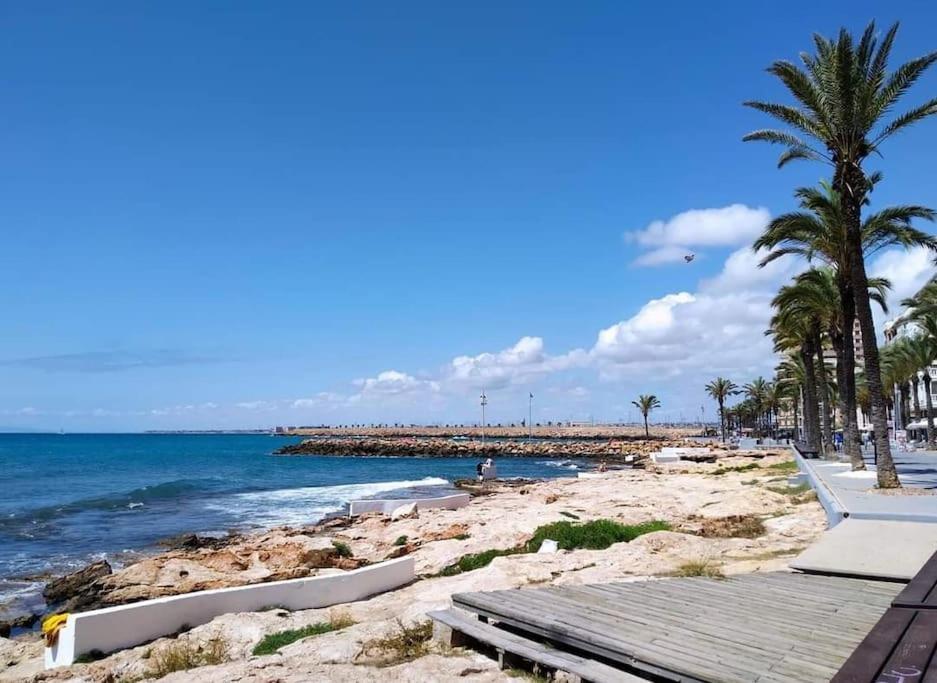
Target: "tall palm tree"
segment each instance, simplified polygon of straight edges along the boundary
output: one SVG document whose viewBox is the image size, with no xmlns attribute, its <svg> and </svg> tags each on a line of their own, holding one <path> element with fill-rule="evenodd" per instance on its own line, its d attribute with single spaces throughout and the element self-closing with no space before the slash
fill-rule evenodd
<svg viewBox="0 0 937 683">
<path fill-rule="evenodd" d="M 796 440 L 799 433 L 799 407 L 803 390 L 805 374 L 803 363 L 794 355 L 786 355 L 776 369 L 776 385 L 781 396 L 786 402 L 793 414 L 793 431 Z"/>
<path fill-rule="evenodd" d="M 643 417 L 646 437 L 649 437 L 648 417 L 651 411 L 661 406 L 659 399 L 654 395 L 639 395 L 638 399 L 631 402 L 639 409 Z"/>
<path fill-rule="evenodd" d="M 759 431 L 764 433 L 766 426 L 765 415 L 767 411 L 766 401 L 769 391 L 769 382 L 763 377 L 759 377 L 754 380 L 746 384 L 743 388 L 747 398 L 751 401 L 752 405 L 756 412 L 757 420 L 756 420 Z"/>
<path fill-rule="evenodd" d="M 916 378 L 920 371 L 925 395 L 926 427 L 928 450 L 937 450 L 937 439 L 935 435 L 933 409 L 933 402 L 931 394 L 931 384 L 930 367 L 937 356 L 937 340 L 928 331 L 926 327 L 930 327 L 932 332 L 937 332 L 937 320 L 930 318 L 921 322 L 928 326 L 923 328 L 922 333 L 914 337 L 903 339 L 907 342 L 901 346 L 910 373 Z"/>
<path fill-rule="evenodd" d="M 795 354 L 803 371 L 802 395 L 803 399 L 803 437 L 808 450 L 815 452 L 821 452 L 820 432 L 821 434 L 817 390 L 815 321 L 791 307 L 785 307 L 773 316 L 769 330 L 765 333 L 773 336 L 775 353 Z M 783 287 L 779 297 L 785 291 Z"/>
<path fill-rule="evenodd" d="M 720 419 L 720 426 L 722 441 L 726 441 L 726 425 L 725 402 L 731 396 L 739 393 L 738 386 L 730 380 L 722 377 L 717 377 L 705 386 L 706 393 L 717 402 Z"/>
<path fill-rule="evenodd" d="M 887 123 L 882 121 L 919 78 L 937 59 L 936 51 L 905 63 L 889 74 L 888 61 L 898 26 L 893 24 L 879 43 L 874 24 L 870 23 L 857 43 L 846 29 L 841 29 L 836 39 L 814 35 L 815 54 L 801 53 L 804 69 L 788 61 L 777 61 L 769 69 L 786 87 L 798 103 L 794 106 L 757 101 L 745 104 L 777 119 L 786 126 L 783 130 L 764 129 L 752 132 L 742 139 L 780 144 L 786 148 L 778 162 L 779 167 L 795 159 L 822 161 L 832 166 L 832 188 L 840 196 L 847 246 L 844 272 L 851 286 L 863 340 L 866 379 L 870 396 L 878 456 L 878 485 L 884 489 L 900 486 L 889 446 L 886 402 L 879 365 L 879 357 L 863 254 L 861 212 L 875 179 L 862 168 L 869 155 L 881 153 L 882 142 L 921 120 L 937 113 L 937 97 L 897 116 Z"/>
<path fill-rule="evenodd" d="M 837 378 L 840 413 L 843 417 L 844 447 L 855 469 L 864 469 L 857 419 L 854 339 L 855 302 L 847 272 L 849 262 L 843 209 L 839 194 L 825 183 L 819 188 L 801 188 L 795 193 L 800 202 L 800 211 L 785 214 L 773 220 L 755 243 L 754 249 L 771 249 L 762 262 L 762 266 L 785 255 L 795 255 L 825 264 L 826 268 L 806 276 L 826 291 L 823 295 L 830 303 L 826 328 L 837 360 Z M 890 208 L 868 216 L 862 224 L 863 252 L 865 259 L 884 248 L 895 246 L 907 248 L 919 246 L 937 250 L 937 241 L 930 235 L 910 225 L 914 219 L 933 220 L 933 212 L 923 207 L 911 206 Z M 884 291 L 888 281 L 877 278 L 868 278 L 870 297 L 884 308 Z"/>
</svg>

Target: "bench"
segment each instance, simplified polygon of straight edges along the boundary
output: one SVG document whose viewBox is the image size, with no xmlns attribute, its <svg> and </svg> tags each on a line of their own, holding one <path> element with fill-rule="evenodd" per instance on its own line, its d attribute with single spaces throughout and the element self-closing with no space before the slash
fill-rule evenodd
<svg viewBox="0 0 937 683">
<path fill-rule="evenodd" d="M 605 664 L 556 649 L 547 645 L 533 641 L 480 620 L 460 610 L 450 609 L 427 613 L 434 622 L 434 639 L 452 647 L 464 646 L 467 641 L 476 641 L 494 649 L 498 655 L 499 666 L 504 670 L 519 660 L 531 661 L 536 665 L 535 672 L 541 667 L 554 671 L 561 671 L 567 674 L 569 679 L 597 683 L 644 683 L 646 680 Z"/>
<path fill-rule="evenodd" d="M 935 553 L 894 600 L 890 607 L 854 651 L 832 680 L 832 683 L 923 683 L 937 680 L 937 553 Z"/>
<path fill-rule="evenodd" d="M 937 610 L 937 553 L 935 553 L 895 599 L 891 606 L 912 609 L 926 609 Z"/>
</svg>

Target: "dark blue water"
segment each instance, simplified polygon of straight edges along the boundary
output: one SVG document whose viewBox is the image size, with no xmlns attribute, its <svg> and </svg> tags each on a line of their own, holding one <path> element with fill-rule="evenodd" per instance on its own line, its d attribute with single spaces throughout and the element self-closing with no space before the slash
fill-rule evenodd
<svg viewBox="0 0 937 683">
<path fill-rule="evenodd" d="M 313 523 L 355 498 L 399 496 L 414 488 L 424 492 L 448 487 L 452 480 L 474 476 L 474 460 L 453 458 L 345 458 L 322 456 L 272 457 L 272 452 L 282 444 L 299 440 L 265 435 L 180 435 L 144 434 L 26 435 L 0 434 L 0 604 L 12 591 L 23 590 L 23 583 L 3 580 L 49 572 L 64 572 L 97 557 L 119 558 L 122 552 L 151 548 L 158 539 L 184 532 L 223 533 L 227 530 Z M 523 458 L 497 459 L 499 476 L 539 478 L 575 474 L 554 462 Z"/>
</svg>

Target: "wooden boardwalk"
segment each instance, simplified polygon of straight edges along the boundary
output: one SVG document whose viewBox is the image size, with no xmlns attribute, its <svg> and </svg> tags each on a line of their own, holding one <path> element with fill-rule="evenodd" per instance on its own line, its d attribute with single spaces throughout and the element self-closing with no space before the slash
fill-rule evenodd
<svg viewBox="0 0 937 683">
<path fill-rule="evenodd" d="M 872 580 L 780 572 L 739 576 L 726 579 L 686 578 L 620 583 L 454 594 L 453 605 L 533 638 L 548 641 L 558 647 L 614 665 L 634 673 L 643 673 L 671 681 L 767 682 L 774 683 L 829 681 L 892 603 L 904 585 Z"/>
</svg>

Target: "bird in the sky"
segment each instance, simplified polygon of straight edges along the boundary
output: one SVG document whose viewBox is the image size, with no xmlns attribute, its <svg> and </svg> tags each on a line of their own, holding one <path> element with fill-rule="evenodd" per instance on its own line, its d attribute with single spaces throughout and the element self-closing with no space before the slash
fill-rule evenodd
<svg viewBox="0 0 937 683">
<path fill-rule="evenodd" d="M 685 263 L 689 263 L 693 261 L 696 255 L 691 253 L 684 256 Z"/>
</svg>

